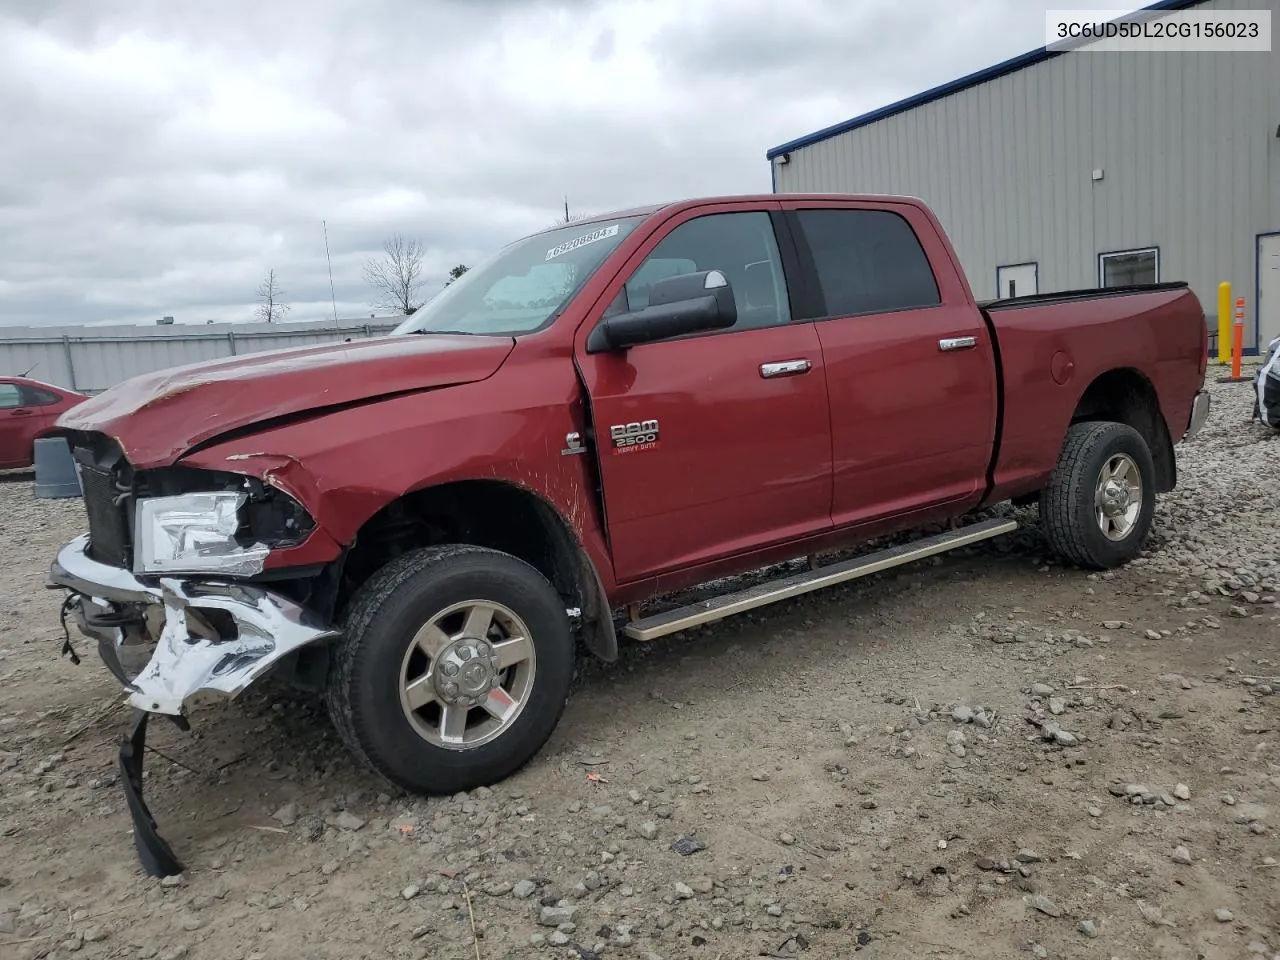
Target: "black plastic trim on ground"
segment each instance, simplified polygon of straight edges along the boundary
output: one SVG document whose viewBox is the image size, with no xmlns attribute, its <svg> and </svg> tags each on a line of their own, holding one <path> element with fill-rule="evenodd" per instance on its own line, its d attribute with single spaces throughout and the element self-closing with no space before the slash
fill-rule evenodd
<svg viewBox="0 0 1280 960">
<path fill-rule="evenodd" d="M 119 755 L 119 763 L 121 780 L 133 825 L 135 847 L 142 866 L 150 876 L 159 877 L 181 874 L 184 868 L 168 844 L 158 833 L 157 825 L 143 799 L 142 786 L 146 732 L 149 715 L 146 711 L 134 709 L 129 735 L 122 740 Z"/>
<path fill-rule="evenodd" d="M 99 637 L 97 645 L 100 658 L 109 671 L 127 690 L 136 691 L 135 687 L 125 671 L 118 657 L 114 643 L 108 637 Z"/>
</svg>

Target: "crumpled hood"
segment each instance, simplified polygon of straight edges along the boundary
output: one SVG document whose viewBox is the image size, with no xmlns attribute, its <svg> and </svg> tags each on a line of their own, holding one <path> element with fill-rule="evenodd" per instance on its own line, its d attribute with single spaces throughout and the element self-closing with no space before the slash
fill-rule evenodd
<svg viewBox="0 0 1280 960">
<path fill-rule="evenodd" d="M 345 406 L 390 395 L 481 381 L 496 372 L 515 345 L 513 338 L 438 334 L 408 334 L 250 354 L 168 369 L 135 377 L 79 404 L 62 415 L 56 424 L 62 429 L 105 433 L 119 441 L 133 466 L 145 468 L 169 464 L 196 445 L 233 430 L 313 410 Z"/>
</svg>

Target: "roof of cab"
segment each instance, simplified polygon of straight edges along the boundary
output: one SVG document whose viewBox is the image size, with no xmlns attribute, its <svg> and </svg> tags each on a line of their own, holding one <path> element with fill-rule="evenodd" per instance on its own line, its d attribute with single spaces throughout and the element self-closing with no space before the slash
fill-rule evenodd
<svg viewBox="0 0 1280 960">
<path fill-rule="evenodd" d="M 649 216 L 664 211 L 674 211 L 726 203 L 772 203 L 788 200 L 891 202 L 921 204 L 920 199 L 904 196 L 875 194 L 823 193 L 761 193 L 751 194 L 724 195 L 690 198 L 645 206 L 590 215 L 566 224 L 559 224 L 539 232 L 543 233 L 568 226 L 585 225 L 637 216 Z"/>
</svg>

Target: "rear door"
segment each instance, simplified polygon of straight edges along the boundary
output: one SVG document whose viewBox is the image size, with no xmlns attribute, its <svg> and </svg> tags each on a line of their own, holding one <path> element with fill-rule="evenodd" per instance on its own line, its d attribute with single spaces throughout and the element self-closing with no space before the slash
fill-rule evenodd
<svg viewBox="0 0 1280 960">
<path fill-rule="evenodd" d="M 800 200 L 787 202 L 789 220 L 814 296 L 805 299 L 803 318 L 815 320 L 829 387 L 833 454 L 833 522 L 839 528 L 941 509 L 951 513 L 981 499 L 994 442 L 997 405 L 995 358 L 986 325 L 927 215 L 908 204 Z M 930 261 L 946 266 L 935 273 Z"/>
<path fill-rule="evenodd" d="M 69 406 L 62 396 L 45 389 L 26 384 L 22 387 L 25 405 L 32 410 L 33 416 L 37 423 L 33 432 L 33 438 L 53 428 L 61 412 Z"/>
<path fill-rule="evenodd" d="M 22 390 L 18 384 L 0 380 L 0 469 L 30 466 L 32 439 L 39 425 L 39 419 L 31 408 L 25 406 Z"/>
<path fill-rule="evenodd" d="M 813 323 L 794 321 L 775 226 L 779 204 L 724 203 L 683 211 L 662 226 L 631 258 L 600 302 L 613 305 L 622 294 L 630 310 L 646 305 L 648 284 L 673 275 L 719 268 L 732 284 L 738 311 L 737 324 L 730 329 L 637 345 L 623 351 L 587 354 L 584 342 L 600 316 L 584 323 L 577 336 L 577 360 L 591 403 L 609 538 L 618 581 L 631 581 L 830 529 L 831 443 L 821 349 Z"/>
</svg>

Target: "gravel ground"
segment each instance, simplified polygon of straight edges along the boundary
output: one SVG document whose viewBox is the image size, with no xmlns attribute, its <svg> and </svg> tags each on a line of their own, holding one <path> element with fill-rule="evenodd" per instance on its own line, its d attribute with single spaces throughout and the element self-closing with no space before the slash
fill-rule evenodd
<svg viewBox="0 0 1280 960">
<path fill-rule="evenodd" d="M 168 960 L 618 957 L 993 958 L 1037 957 L 1200 958 L 1280 957 L 1280 793 L 1280 638 L 1274 601 L 1280 579 L 1280 437 L 1252 422 L 1247 388 L 1213 384 L 1216 407 L 1204 434 L 1180 450 L 1180 488 L 1162 500 L 1150 551 L 1125 570 L 1094 576 L 1049 562 L 1035 529 L 927 564 L 740 617 L 626 653 L 617 665 L 583 664 L 574 697 L 552 742 L 526 770 L 491 790 L 430 801 L 382 794 L 343 751 L 317 703 L 264 689 L 196 715 L 191 734 L 153 724 L 146 790 L 155 816 L 189 869 L 182 878 L 155 882 L 138 869 L 113 757 L 126 719 L 115 684 L 90 654 L 78 668 L 58 655 L 57 596 L 41 586 L 54 550 L 84 524 L 78 502 L 33 500 L 29 478 L 0 483 L 0 957 Z"/>
</svg>

